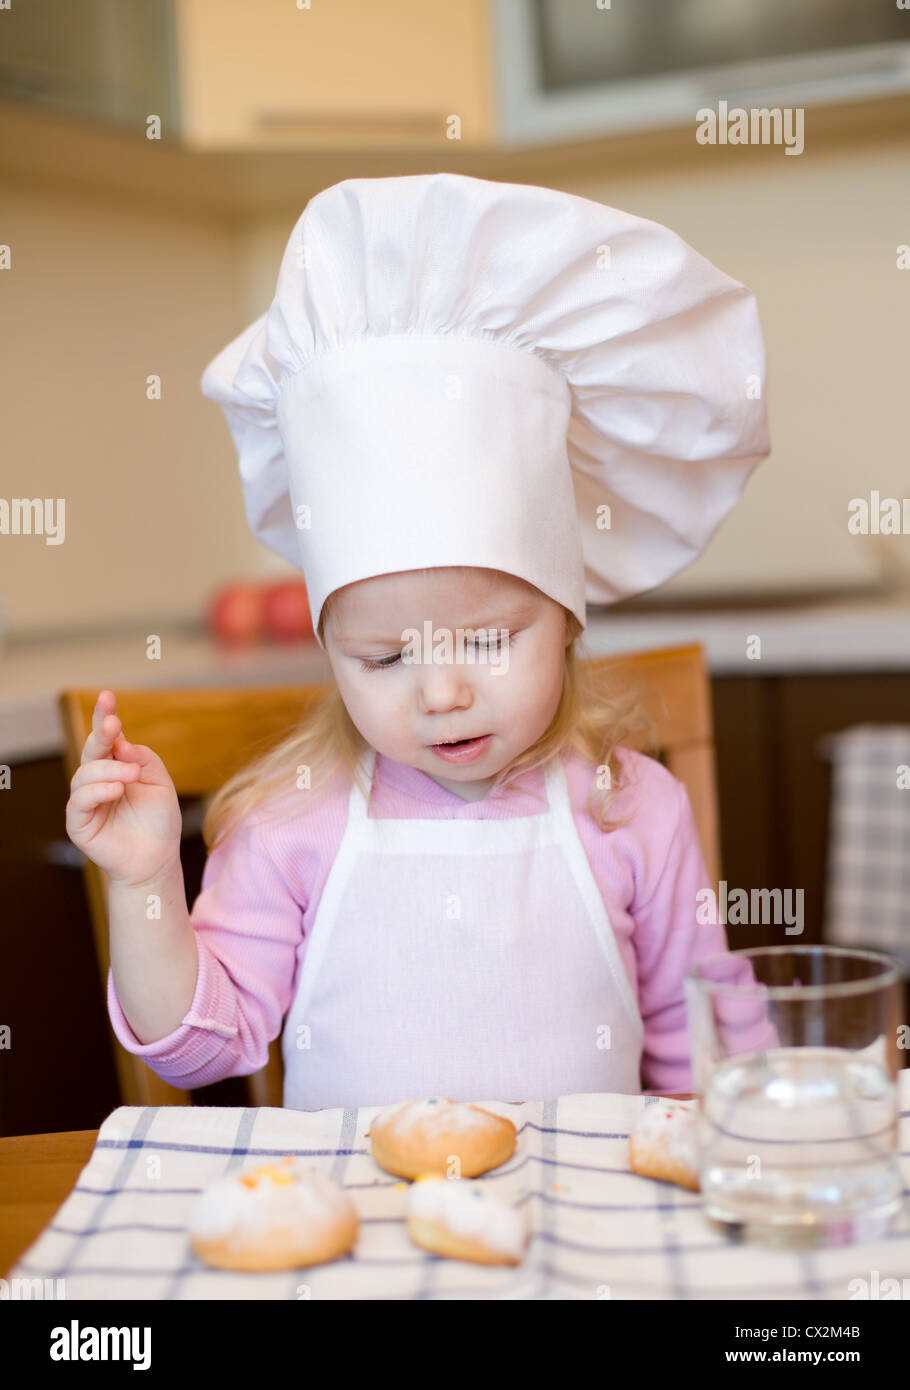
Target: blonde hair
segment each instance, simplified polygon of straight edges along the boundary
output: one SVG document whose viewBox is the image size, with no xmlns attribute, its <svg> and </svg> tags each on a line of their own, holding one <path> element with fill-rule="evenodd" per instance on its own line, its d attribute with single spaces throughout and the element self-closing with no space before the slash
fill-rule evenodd
<svg viewBox="0 0 910 1390">
<path fill-rule="evenodd" d="M 498 772 L 491 789 L 507 788 L 520 776 L 557 758 L 565 750 L 573 749 L 595 765 L 597 771 L 585 807 L 604 834 L 626 822 L 606 820 L 606 809 L 625 780 L 616 751 L 631 734 L 643 733 L 642 750 L 657 753 L 656 726 L 635 692 L 614 675 L 592 672 L 581 638 L 582 629 L 575 615 L 563 608 L 571 641 L 566 645 L 562 693 L 551 723 L 538 740 Z M 308 799 L 326 788 L 338 768 L 345 767 L 367 799 L 370 790 L 358 764 L 368 746 L 351 719 L 336 687 L 318 703 L 294 732 L 244 766 L 208 800 L 201 833 L 209 853 L 251 815 L 261 813 L 263 819 L 286 819 L 300 812 L 299 790 L 293 779 L 301 764 L 309 769 Z M 328 596 L 317 627 L 321 641 L 333 595 Z"/>
</svg>

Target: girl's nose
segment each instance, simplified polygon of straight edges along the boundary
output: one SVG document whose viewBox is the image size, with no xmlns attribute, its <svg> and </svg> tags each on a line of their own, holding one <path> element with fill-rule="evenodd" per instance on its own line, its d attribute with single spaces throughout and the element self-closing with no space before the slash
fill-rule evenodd
<svg viewBox="0 0 910 1390">
<path fill-rule="evenodd" d="M 454 709 L 468 709 L 473 702 L 473 693 L 470 677 L 470 669 L 455 662 L 437 664 L 429 662 L 414 668 L 417 673 L 418 695 L 421 712 L 427 714 L 444 712 Z"/>
</svg>

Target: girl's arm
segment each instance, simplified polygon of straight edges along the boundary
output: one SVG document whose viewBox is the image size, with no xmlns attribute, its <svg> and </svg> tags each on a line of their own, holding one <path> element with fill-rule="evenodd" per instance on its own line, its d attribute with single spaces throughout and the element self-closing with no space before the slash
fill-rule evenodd
<svg viewBox="0 0 910 1390">
<path fill-rule="evenodd" d="M 750 963 L 731 954 L 725 925 L 715 919 L 718 885 L 710 883 L 688 794 L 683 783 L 676 781 L 678 805 L 675 828 L 665 852 L 665 861 L 656 886 L 646 904 L 635 907 L 635 939 L 639 970 L 639 1000 L 646 1033 L 642 1069 L 649 1086 L 646 1094 L 670 1095 L 692 1091 L 692 1041 L 689 1035 L 684 983 L 687 970 L 707 956 L 726 954 L 712 978 L 741 986 L 755 983 Z M 775 1028 L 768 1020 L 765 1002 L 760 996 L 745 995 L 727 1010 L 726 1040 L 733 1051 L 761 1050 L 780 1045 Z"/>
<path fill-rule="evenodd" d="M 182 866 L 179 861 L 159 876 L 136 886 L 112 882 L 108 893 L 111 972 L 123 1010 L 137 1041 L 151 1044 L 173 1032 L 189 1010 L 197 983 L 197 950 L 186 902 Z"/>
<path fill-rule="evenodd" d="M 173 1018 L 171 1029 L 147 1042 L 133 1029 L 129 1000 L 122 995 L 112 967 L 108 983 L 108 1009 L 114 1032 L 127 1051 L 142 1057 L 161 1078 L 183 1089 L 196 1089 L 227 1077 L 249 1075 L 267 1063 L 269 1043 L 281 1033 L 282 1020 L 291 1003 L 297 953 L 302 937 L 303 905 L 296 900 L 261 839 L 256 821 L 239 826 L 211 852 L 205 864 L 201 889 L 187 920 L 195 986 L 186 1002 L 172 981 L 170 1007 Z"/>
<path fill-rule="evenodd" d="M 162 1078 L 188 1090 L 229 1076 L 249 1074 L 266 1064 L 269 1042 L 279 1034 L 292 989 L 304 911 L 261 842 L 255 821 L 239 827 L 208 857 L 199 899 L 188 914 L 180 859 L 181 815 L 175 787 L 161 759 L 149 748 L 125 739 L 112 690 L 100 691 L 66 810 L 67 833 L 76 845 L 109 876 L 110 970 L 108 980 L 108 1007 L 114 1031 L 125 1049 L 143 1057 Z"/>
<path fill-rule="evenodd" d="M 722 923 L 696 921 L 700 906 L 699 892 L 717 887 L 710 882 L 686 786 L 673 778 L 676 802 L 671 832 L 663 847 L 659 875 L 643 903 L 636 903 L 633 910 L 638 974 L 639 1005 L 645 1029 L 642 1069 L 647 1094 L 674 1095 L 693 1093 L 691 1043 L 687 1023 L 684 982 L 687 969 L 703 957 L 729 949 Z"/>
</svg>

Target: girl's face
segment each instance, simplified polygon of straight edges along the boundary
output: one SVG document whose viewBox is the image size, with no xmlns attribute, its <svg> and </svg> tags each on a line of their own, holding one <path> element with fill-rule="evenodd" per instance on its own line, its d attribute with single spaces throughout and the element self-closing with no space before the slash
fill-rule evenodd
<svg viewBox="0 0 910 1390">
<path fill-rule="evenodd" d="M 544 733 L 556 712 L 562 689 L 565 649 L 571 639 L 562 606 L 522 580 L 492 569 L 443 567 L 432 570 L 385 574 L 336 589 L 324 627 L 325 649 L 345 705 L 355 726 L 370 745 L 388 758 L 423 771 L 441 785 L 470 800 L 484 796 L 496 774 Z M 466 763 L 449 762 L 432 746 L 449 740 L 488 736 L 478 757 Z M 382 662 L 378 670 L 364 664 Z"/>
</svg>

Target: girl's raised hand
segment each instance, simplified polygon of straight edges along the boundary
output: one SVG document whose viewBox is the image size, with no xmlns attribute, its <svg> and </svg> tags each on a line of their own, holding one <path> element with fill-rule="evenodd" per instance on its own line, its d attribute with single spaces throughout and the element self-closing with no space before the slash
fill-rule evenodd
<svg viewBox="0 0 910 1390">
<path fill-rule="evenodd" d="M 180 864 L 181 815 L 176 789 L 161 759 L 147 746 L 130 743 L 122 734 L 113 691 L 101 690 L 92 717 L 92 729 L 83 748 L 80 765 L 70 783 L 71 794 L 66 807 L 66 831 L 72 842 L 116 883 L 131 886 L 147 885 Z"/>
</svg>

